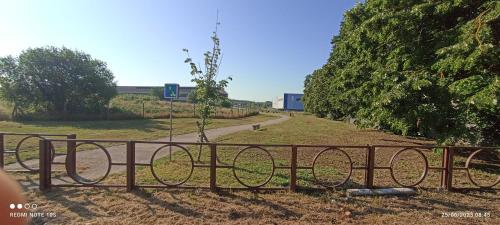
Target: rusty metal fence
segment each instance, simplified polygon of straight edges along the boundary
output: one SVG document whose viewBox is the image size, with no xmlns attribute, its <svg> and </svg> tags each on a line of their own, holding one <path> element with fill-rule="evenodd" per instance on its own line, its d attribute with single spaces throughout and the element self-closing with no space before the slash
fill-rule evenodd
<svg viewBox="0 0 500 225">
<path fill-rule="evenodd" d="M 56 137 L 59 138 L 66 137 L 67 140 L 66 145 L 67 152 L 74 147 L 75 142 L 71 140 L 76 138 L 76 134 L 59 134 L 37 133 L 22 133 L 4 132 L 0 132 L 0 168 L 3 169 L 5 164 L 5 155 L 15 155 L 15 163 L 17 163 L 24 169 L 18 170 L 8 170 L 6 171 L 19 172 L 31 172 L 35 173 L 39 171 L 39 169 L 25 163 L 21 156 L 21 147 L 31 139 L 35 139 L 44 140 L 48 138 L 52 138 Z M 57 162 L 53 162 L 55 156 L 67 155 L 63 153 L 56 153 L 53 145 L 51 143 L 50 147 L 51 155 L 51 163 L 56 164 L 62 164 Z M 14 141 L 15 145 L 15 149 L 7 149 L 6 143 L 7 141 L 6 139 L 11 137 L 17 137 L 18 140 Z"/>
<path fill-rule="evenodd" d="M 414 187 L 419 185 L 427 178 L 429 171 L 438 171 L 441 181 L 432 185 L 448 190 L 459 188 L 453 186 L 454 172 L 459 171 L 465 171 L 471 184 L 480 189 L 497 189 L 500 182 L 500 176 L 486 184 L 477 181 L 471 174 L 471 161 L 481 153 L 498 154 L 498 147 L 484 147 L 397 145 L 336 146 L 332 145 L 289 145 L 255 144 L 201 143 L 172 142 L 112 140 L 76 140 L 43 138 L 39 142 L 39 169 L 40 190 L 48 190 L 54 187 L 122 187 L 130 191 L 136 188 L 165 188 L 208 189 L 215 191 L 220 189 L 287 190 L 294 192 L 305 187 L 298 186 L 298 175 L 300 170 L 306 170 L 312 172 L 313 182 L 317 184 L 318 188 L 332 189 L 345 187 L 351 179 L 354 170 L 363 173 L 363 187 L 370 188 L 378 187 L 375 172 L 389 173 L 393 183 L 403 187 Z M 75 169 L 77 148 L 84 145 L 90 145 L 105 154 L 106 170 L 100 178 L 92 180 L 82 179 Z M 183 152 L 188 158 L 187 172 L 181 175 L 181 179 L 175 182 L 170 182 L 160 179 L 153 163 L 160 157 L 160 152 L 172 147 L 177 148 L 176 152 Z M 257 184 L 250 184 L 241 179 L 236 171 L 238 159 L 248 151 L 261 152 L 272 167 L 266 178 Z M 348 165 L 347 170 L 343 178 L 334 183 L 323 180 L 317 176 L 318 170 L 318 162 L 328 154 L 336 153 Z M 51 150 L 54 142 L 64 142 L 69 144 L 65 165 L 67 174 L 75 183 L 52 184 L 52 161 L 54 152 Z M 396 176 L 396 165 L 402 156 L 408 153 L 414 153 L 418 159 L 415 163 L 421 165 L 423 169 L 418 179 L 410 182 L 401 179 Z M 154 178 L 158 183 L 157 185 L 145 184 L 139 184 L 136 180 L 137 166 L 149 167 Z M 119 184 L 107 184 L 102 182 L 110 175 L 113 167 L 125 167 L 126 182 Z M 242 187 L 227 187 L 218 183 L 218 171 L 226 169 L 232 170 L 232 176 Z M 194 169 L 209 169 L 209 176 L 204 185 L 186 185 L 192 177 Z M 286 170 L 289 175 L 288 186 L 272 187 L 267 186 L 278 170 Z M 204 163 L 196 161 L 190 151 L 189 146 L 196 148 L 200 147 L 209 148 L 209 161 Z M 144 145 L 156 145 L 157 147 L 144 162 L 137 161 L 136 148 Z M 223 163 L 219 162 L 218 154 L 221 149 L 229 147 L 236 149 L 232 163 Z M 269 148 L 282 148 L 287 154 L 287 165 L 277 164 Z M 297 157 L 311 148 L 318 149 L 318 151 L 307 165 L 300 165 Z M 439 158 L 441 166 L 431 166 L 425 153 L 437 149 L 443 150 Z M 377 153 L 390 150 L 395 152 L 390 158 L 387 166 L 377 164 Z M 454 162 L 457 153 L 464 154 L 466 151 L 466 161 L 464 166 L 456 166 Z M 121 145 L 124 149 L 111 153 L 105 145 Z M 363 155 L 362 162 L 353 162 L 353 153 Z M 118 161 L 114 158 L 120 158 L 124 161 Z M 497 162 L 492 163 L 498 166 Z"/>
</svg>

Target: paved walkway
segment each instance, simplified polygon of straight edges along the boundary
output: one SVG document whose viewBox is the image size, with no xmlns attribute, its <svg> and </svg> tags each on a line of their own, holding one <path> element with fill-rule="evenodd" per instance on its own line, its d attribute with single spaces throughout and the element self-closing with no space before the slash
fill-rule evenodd
<svg viewBox="0 0 500 225">
<path fill-rule="evenodd" d="M 102 157 L 104 155 L 100 149 L 81 151 L 77 153 L 78 168 L 78 172 L 80 176 L 90 179 L 100 178 L 107 169 L 108 163 L 95 163 L 98 162 L 103 162 Z M 252 124 L 259 124 L 262 126 L 267 126 L 283 122 L 289 119 L 289 117 L 281 114 L 279 118 L 251 124 L 233 126 L 206 130 L 206 135 L 209 140 L 213 140 L 221 136 L 247 130 L 252 130 Z M 153 144 L 136 144 L 136 163 L 149 163 L 154 152 L 157 149 L 163 145 Z M 126 145 L 118 145 L 106 148 L 110 155 L 113 163 L 122 163 L 126 162 Z M 175 142 L 197 142 L 198 138 L 197 133 L 190 133 L 188 134 L 173 136 L 172 141 Z M 72 179 L 66 176 L 60 176 L 62 177 L 53 178 L 52 184 L 71 183 L 75 182 Z M 111 166 L 110 174 L 122 172 L 126 171 L 126 166 Z M 23 169 L 18 163 L 5 165 L 5 169 L 12 169 L 14 170 Z M 25 162 L 28 166 L 36 168 L 38 167 L 38 160 L 30 160 Z M 65 162 L 65 156 L 56 156 L 53 162 Z M 160 151 L 155 158 L 167 155 L 169 151 Z M 169 137 L 154 140 L 166 142 L 169 141 Z M 57 165 L 52 166 L 57 170 Z M 28 185 L 28 183 L 24 184 L 21 182 L 23 186 Z M 34 185 L 30 181 L 29 184 Z"/>
</svg>

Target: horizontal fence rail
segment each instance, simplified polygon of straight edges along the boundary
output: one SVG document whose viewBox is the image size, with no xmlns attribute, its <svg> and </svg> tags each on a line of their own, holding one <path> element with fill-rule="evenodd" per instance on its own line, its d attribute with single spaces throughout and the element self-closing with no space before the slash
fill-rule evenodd
<svg viewBox="0 0 500 225">
<path fill-rule="evenodd" d="M 69 149 L 73 148 L 75 143 L 75 142 L 71 140 L 77 139 L 75 134 L 61 134 L 39 133 L 22 133 L 4 132 L 0 132 L 0 169 L 4 169 L 6 165 L 5 160 L 5 155 L 15 155 L 15 163 L 19 164 L 24 170 L 8 170 L 6 171 L 25 172 L 38 172 L 39 169 L 31 165 L 29 165 L 22 159 L 24 154 L 21 150 L 22 146 L 26 145 L 31 140 L 36 139 L 40 140 L 44 140 L 48 138 L 60 138 L 65 137 L 66 147 L 66 152 L 69 152 Z M 67 155 L 63 153 L 56 153 L 55 148 L 51 143 L 49 147 L 52 152 L 51 157 L 51 163 L 58 164 L 55 162 L 53 162 L 55 156 L 62 155 Z M 11 141 L 15 146 L 15 149 L 7 149 L 7 143 L 10 138 L 15 139 Z M 38 142 L 35 142 L 36 147 L 33 147 L 33 150 L 39 151 Z M 37 156 L 40 154 L 38 152 L 34 154 Z M 35 160 L 36 158 L 30 159 Z"/>
<path fill-rule="evenodd" d="M 40 167 L 40 190 L 47 190 L 53 187 L 122 187 L 130 191 L 136 188 L 180 188 L 191 189 L 200 188 L 215 191 L 220 189 L 283 190 L 295 191 L 299 189 L 331 189 L 349 187 L 357 185 L 367 188 L 383 186 L 377 183 L 377 173 L 389 177 L 393 185 L 405 187 L 417 187 L 428 179 L 430 171 L 438 172 L 439 180 L 431 185 L 448 190 L 458 188 L 453 185 L 454 172 L 465 171 L 469 182 L 477 188 L 487 188 L 496 189 L 500 181 L 500 176 L 486 184 L 478 181 L 471 172 L 472 161 L 482 153 L 492 154 L 498 160 L 498 147 L 430 146 L 408 145 L 311 145 L 215 143 L 171 142 L 149 141 L 54 139 L 44 138 L 39 141 Z M 98 178 L 84 178 L 77 171 L 77 149 L 83 145 L 91 147 L 102 156 L 104 170 Z M 68 150 L 65 163 L 66 173 L 71 182 L 52 184 L 53 152 L 50 148 L 57 142 L 72 143 Z M 257 164 L 257 162 L 266 162 L 269 167 L 267 172 L 259 171 L 255 174 L 266 175 L 258 182 L 248 182 L 240 173 L 241 171 L 253 174 L 243 167 Z M 169 174 L 177 176 L 175 180 L 162 179 L 162 165 L 175 164 L 173 157 L 181 154 L 185 156 L 184 164 Z M 104 183 L 113 169 L 125 167 L 125 180 L 117 184 Z M 149 167 L 152 178 L 157 184 L 146 184 L 139 182 L 143 175 L 137 171 L 137 167 Z M 419 166 L 419 170 L 410 169 L 402 172 L 399 167 L 410 154 L 414 155 L 409 158 L 409 165 Z M 209 175 L 199 183 L 192 181 L 200 177 L 194 171 L 206 169 Z M 237 186 L 228 186 L 219 182 L 220 178 L 229 179 L 228 176 L 234 180 Z M 274 186 L 269 185 L 273 179 L 285 179 L 286 185 Z M 324 166 L 324 161 L 329 162 L 336 161 L 346 166 Z M 454 162 L 460 153 L 465 160 L 462 166 Z M 339 177 L 332 181 L 323 177 L 338 173 Z M 202 148 L 208 159 L 204 161 L 200 160 Z M 311 187 L 300 186 L 300 182 L 311 182 Z M 498 161 L 487 162 L 498 169 Z M 362 180 L 358 185 L 354 180 L 360 175 Z M 223 170 L 230 170 L 232 175 L 222 174 Z M 219 156 L 228 154 L 228 159 L 221 160 Z M 303 176 L 305 172 L 311 173 L 312 177 Z M 409 179 L 410 175 L 416 175 L 416 179 Z M 442 154 L 430 154 L 439 150 Z M 196 157 L 195 152 L 201 153 Z M 340 169 L 345 170 L 341 174 Z M 500 171 L 494 171 L 495 175 Z"/>
</svg>

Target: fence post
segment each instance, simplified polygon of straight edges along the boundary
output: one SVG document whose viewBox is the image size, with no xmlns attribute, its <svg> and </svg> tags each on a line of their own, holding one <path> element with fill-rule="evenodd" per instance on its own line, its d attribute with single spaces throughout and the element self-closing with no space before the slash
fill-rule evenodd
<svg viewBox="0 0 500 225">
<path fill-rule="evenodd" d="M 368 148 L 367 149 L 366 167 L 365 176 L 365 184 L 366 188 L 373 188 L 374 169 L 375 163 L 375 147 L 370 145 L 366 147 Z"/>
<path fill-rule="evenodd" d="M 128 192 L 132 191 L 135 187 L 135 143 L 134 141 L 130 141 L 128 142 L 127 143 L 127 155 L 126 160 L 127 166 L 126 170 L 127 176 L 127 190 Z"/>
<path fill-rule="evenodd" d="M 73 178 L 76 173 L 76 151 L 75 147 L 76 145 L 76 141 L 74 141 L 76 138 L 76 134 L 71 134 L 66 136 L 68 140 L 67 143 L 67 156 L 66 156 L 68 159 L 66 164 L 68 175 Z"/>
<path fill-rule="evenodd" d="M 443 171 L 442 178 L 442 182 L 443 188 L 449 191 L 452 190 L 453 172 L 453 159 L 454 155 L 453 148 L 446 147 L 444 148 L 443 159 L 443 163 L 445 168 Z"/>
<path fill-rule="evenodd" d="M 444 147 L 442 153 L 442 166 L 443 170 L 441 171 L 440 182 L 441 188 L 445 189 L 447 177 L 448 175 L 447 167 L 448 155 L 448 148 L 446 147 Z"/>
<path fill-rule="evenodd" d="M 290 179 L 290 185 L 289 189 L 291 192 L 295 192 L 296 191 L 297 175 L 297 148 L 294 144 L 292 147 L 292 150 L 291 164 Z"/>
<path fill-rule="evenodd" d="M 210 144 L 210 190 L 212 191 L 216 191 L 217 189 L 216 182 L 216 178 L 217 160 L 217 156 L 216 145 L 214 144 Z"/>
<path fill-rule="evenodd" d="M 142 105 L 142 117 L 144 120 L 145 116 L 145 104 L 143 100 Z"/>
<path fill-rule="evenodd" d="M 50 142 L 46 140 L 40 140 L 39 143 L 39 189 L 42 191 L 50 190 L 51 186 L 51 157 Z"/>
<path fill-rule="evenodd" d="M 4 134 L 2 133 L 0 133 L 0 168 L 1 170 L 4 166 L 4 149 L 5 151 L 4 146 Z"/>
</svg>

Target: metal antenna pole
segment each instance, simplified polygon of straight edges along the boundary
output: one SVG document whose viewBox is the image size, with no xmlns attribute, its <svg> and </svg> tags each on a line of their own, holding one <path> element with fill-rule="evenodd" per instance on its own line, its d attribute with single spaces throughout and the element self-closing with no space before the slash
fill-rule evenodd
<svg viewBox="0 0 500 225">
<path fill-rule="evenodd" d="M 169 150 L 169 159 L 171 162 L 172 154 L 172 144 L 171 146 L 172 139 L 172 135 L 173 119 L 172 115 L 173 111 L 173 98 L 170 98 L 170 116 L 169 114 L 170 118 L 170 132 L 169 130 L 170 135 L 169 139 L 170 143 Z"/>
</svg>

